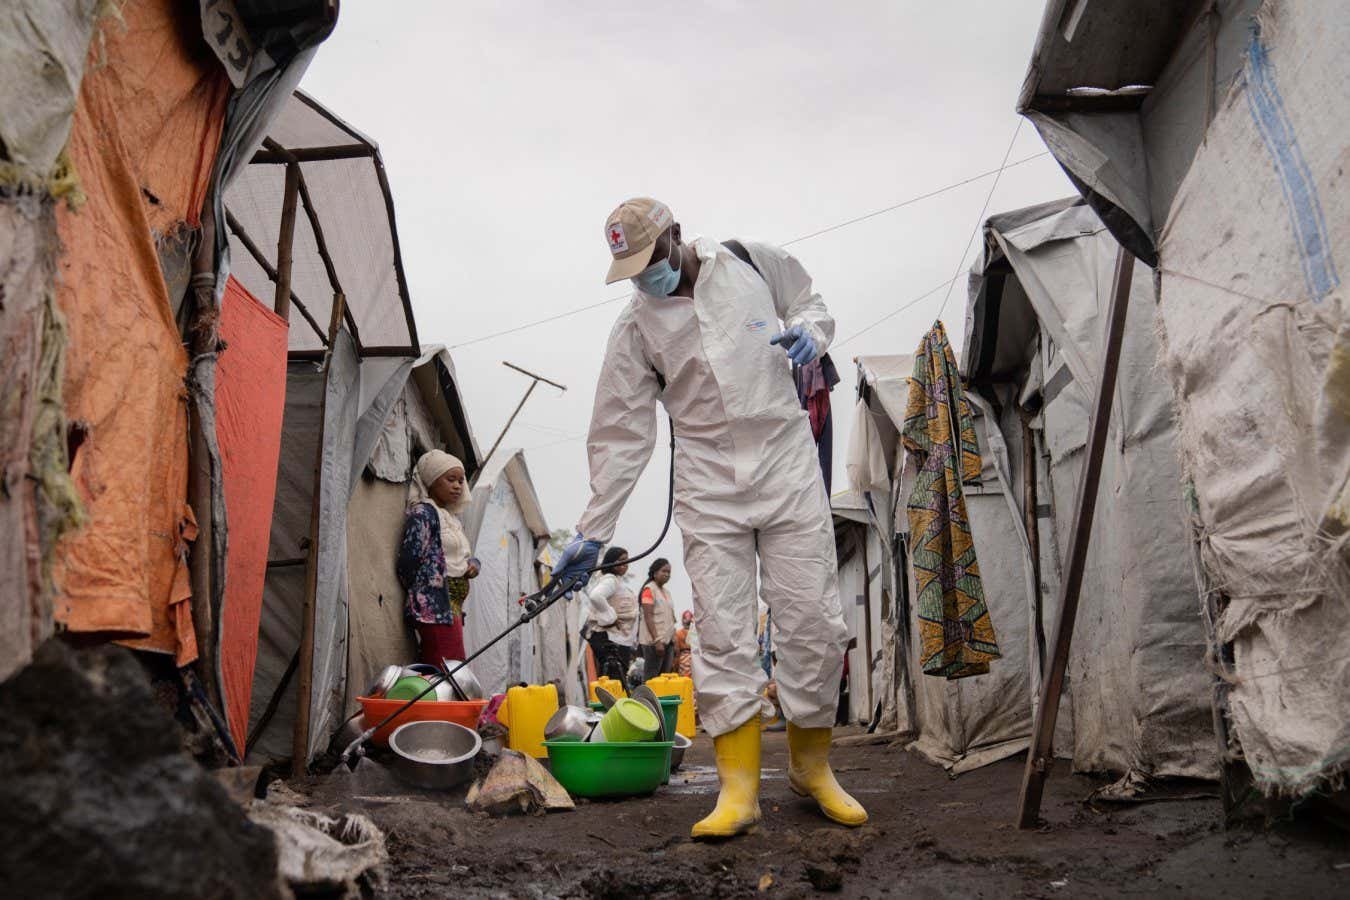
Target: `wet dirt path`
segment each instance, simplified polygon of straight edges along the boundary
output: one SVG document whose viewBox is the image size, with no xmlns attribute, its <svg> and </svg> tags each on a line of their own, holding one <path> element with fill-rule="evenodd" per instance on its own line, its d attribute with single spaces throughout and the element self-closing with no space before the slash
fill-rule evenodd
<svg viewBox="0 0 1350 900">
<path fill-rule="evenodd" d="M 836 747 L 832 756 L 840 782 L 868 807 L 872 821 L 854 832 L 831 825 L 786 786 L 784 736 L 766 733 L 762 793 L 763 823 L 755 834 L 722 844 L 693 843 L 688 828 L 712 807 L 716 786 L 709 741 L 701 736 L 686 756 L 686 770 L 651 798 L 581 803 L 575 811 L 540 817 L 487 818 L 466 812 L 461 795 L 408 797 L 397 791 L 353 791 L 341 804 L 368 813 L 388 834 L 391 857 L 386 896 L 393 898 L 482 897 L 674 897 L 807 896 L 826 890 L 850 897 L 1299 897 L 1350 896 L 1350 845 L 1340 833 L 1223 831 L 1218 800 L 1171 801 L 1096 810 L 1081 802 L 1098 783 L 1058 769 L 1048 784 L 1040 831 L 1020 831 L 1011 825 L 1021 773 L 1020 756 L 953 779 L 910 753 L 884 746 Z"/>
</svg>

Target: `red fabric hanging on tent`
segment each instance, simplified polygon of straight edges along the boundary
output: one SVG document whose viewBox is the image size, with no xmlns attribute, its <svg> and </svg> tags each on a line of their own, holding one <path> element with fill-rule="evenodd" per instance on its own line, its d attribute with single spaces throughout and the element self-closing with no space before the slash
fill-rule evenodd
<svg viewBox="0 0 1350 900">
<path fill-rule="evenodd" d="M 228 538 L 220 659 L 229 729 L 242 755 L 246 738 L 279 458 L 286 387 L 288 323 L 253 297 L 233 276 L 229 276 L 222 304 L 220 333 L 227 347 L 218 362 L 216 395 L 217 435 L 222 459 Z"/>
</svg>

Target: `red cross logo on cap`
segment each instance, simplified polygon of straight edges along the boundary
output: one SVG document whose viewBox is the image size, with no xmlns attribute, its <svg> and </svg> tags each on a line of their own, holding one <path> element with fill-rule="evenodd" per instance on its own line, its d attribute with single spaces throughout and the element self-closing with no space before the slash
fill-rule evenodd
<svg viewBox="0 0 1350 900">
<path fill-rule="evenodd" d="M 622 225 L 618 223 L 610 224 L 607 235 L 612 254 L 616 255 L 628 250 L 626 239 Z"/>
</svg>

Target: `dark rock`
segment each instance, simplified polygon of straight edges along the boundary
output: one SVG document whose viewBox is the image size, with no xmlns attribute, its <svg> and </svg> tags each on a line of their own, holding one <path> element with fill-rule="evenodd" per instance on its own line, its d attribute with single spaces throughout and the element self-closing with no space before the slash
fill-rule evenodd
<svg viewBox="0 0 1350 900">
<path fill-rule="evenodd" d="M 267 898 L 281 896 L 272 833 L 251 823 L 218 781 L 183 752 L 178 727 L 155 700 L 147 678 L 130 651 L 109 646 L 76 652 L 57 639 L 39 649 L 32 664 L 0 686 L 0 871 L 4 871 L 7 892 L 26 898 Z"/>
<path fill-rule="evenodd" d="M 836 866 L 828 864 L 821 865 L 809 864 L 804 869 L 804 877 L 816 890 L 824 892 L 837 892 L 843 889 L 843 877 L 840 869 Z"/>
</svg>

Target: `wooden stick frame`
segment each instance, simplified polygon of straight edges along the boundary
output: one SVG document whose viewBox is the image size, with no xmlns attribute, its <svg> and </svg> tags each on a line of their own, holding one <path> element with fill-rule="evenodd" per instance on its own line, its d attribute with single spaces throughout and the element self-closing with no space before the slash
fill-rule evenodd
<svg viewBox="0 0 1350 900">
<path fill-rule="evenodd" d="M 1037 826 L 1045 782 L 1053 765 L 1053 738 L 1079 601 L 1108 435 L 1135 259 L 1124 247 L 1119 247 L 1117 256 L 1109 305 L 1107 336 L 1101 376 L 1091 420 L 1084 470 L 1077 489 L 1074 526 L 1071 534 L 1051 657 L 1045 670 L 1020 795 L 1017 826 L 1024 829 Z"/>
</svg>

